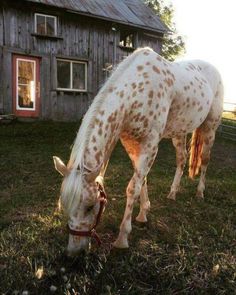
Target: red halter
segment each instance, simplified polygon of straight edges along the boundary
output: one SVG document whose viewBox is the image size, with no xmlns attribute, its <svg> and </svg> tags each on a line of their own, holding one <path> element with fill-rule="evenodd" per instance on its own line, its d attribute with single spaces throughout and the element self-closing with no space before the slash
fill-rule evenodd
<svg viewBox="0 0 236 295">
<path fill-rule="evenodd" d="M 72 235 L 77 236 L 85 237 L 89 237 L 94 238 L 99 246 L 101 245 L 101 241 L 96 231 L 96 228 L 99 223 L 101 219 L 101 216 L 103 212 L 105 206 L 107 202 L 107 197 L 101 185 L 99 184 L 98 183 L 98 188 L 100 195 L 99 200 L 100 198 L 100 206 L 99 211 L 97 215 L 96 220 L 94 224 L 91 229 L 87 231 L 83 231 L 73 230 L 67 225 L 69 233 Z"/>
</svg>

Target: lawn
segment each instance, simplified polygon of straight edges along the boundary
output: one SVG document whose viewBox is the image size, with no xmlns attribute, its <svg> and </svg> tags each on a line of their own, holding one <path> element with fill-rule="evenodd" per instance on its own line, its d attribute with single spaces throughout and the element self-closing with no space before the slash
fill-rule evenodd
<svg viewBox="0 0 236 295">
<path fill-rule="evenodd" d="M 223 118 L 227 119 L 236 120 L 236 112 L 230 112 L 224 111 L 223 114 Z"/>
<path fill-rule="evenodd" d="M 135 294 L 235 294 L 236 286 L 236 181 L 236 152 L 235 143 L 217 138 L 212 154 L 212 159 L 208 169 L 206 191 L 204 200 L 195 199 L 197 180 L 189 181 L 186 171 L 182 181 L 182 187 L 175 202 L 166 199 L 175 171 L 175 152 L 169 140 L 161 142 L 157 158 L 148 178 L 148 185 L 151 207 L 148 224 L 141 225 L 133 220 L 133 230 L 130 237 L 130 248 L 126 250 L 112 249 L 111 242 L 115 240 L 123 214 L 125 205 L 125 188 L 132 174 L 131 165 L 122 147 L 118 144 L 112 156 L 107 172 L 105 184 L 109 202 L 98 229 L 104 244 L 98 249 L 94 243 L 90 253 L 74 259 L 68 259 L 64 254 L 68 236 L 65 229 L 66 221 L 62 214 L 58 212 L 57 205 L 61 181 L 60 175 L 54 170 L 52 156 L 57 155 L 67 162 L 70 154 L 70 148 L 76 135 L 79 125 L 74 123 L 35 122 L 37 123 L 16 123 L 0 126 L 0 294 L 28 294 L 58 294 L 102 294 L 106 295 Z M 134 210 L 134 217 L 138 212 L 138 204 Z"/>
</svg>

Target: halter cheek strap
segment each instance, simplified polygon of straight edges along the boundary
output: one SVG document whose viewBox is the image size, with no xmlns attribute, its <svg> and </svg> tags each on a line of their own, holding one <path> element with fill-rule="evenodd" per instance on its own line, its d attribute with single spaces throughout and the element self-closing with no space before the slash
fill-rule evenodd
<svg viewBox="0 0 236 295">
<path fill-rule="evenodd" d="M 101 185 L 99 183 L 98 185 L 98 189 L 100 194 L 99 199 L 100 205 L 98 214 L 97 214 L 95 222 L 91 229 L 87 231 L 80 231 L 71 229 L 68 224 L 67 226 L 69 233 L 74 236 L 86 237 L 90 237 L 95 239 L 99 247 L 101 244 L 101 240 L 96 231 L 96 228 L 99 223 L 101 219 L 101 216 L 104 210 L 105 206 L 107 202 L 107 197 Z"/>
</svg>

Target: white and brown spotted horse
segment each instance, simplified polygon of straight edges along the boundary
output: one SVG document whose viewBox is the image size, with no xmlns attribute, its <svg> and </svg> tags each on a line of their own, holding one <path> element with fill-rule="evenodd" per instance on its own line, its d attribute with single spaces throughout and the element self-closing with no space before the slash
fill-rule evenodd
<svg viewBox="0 0 236 295">
<path fill-rule="evenodd" d="M 223 85 L 218 71 L 211 65 L 205 62 L 197 60 L 170 63 L 149 48 L 143 48 L 137 50 L 123 61 L 120 64 L 96 96 L 84 118 L 73 147 L 67 167 L 59 158 L 54 157 L 55 167 L 64 177 L 61 190 L 61 202 L 68 215 L 69 238 L 68 249 L 69 256 L 75 254 L 81 249 L 88 248 L 90 236 L 98 239 L 95 229 L 103 210 L 106 196 L 103 187 L 103 178 L 108 160 L 116 143 L 120 139 L 133 163 L 134 173 L 127 187 L 127 203 L 119 234 L 114 246 L 120 248 L 128 248 L 128 236 L 131 231 L 131 220 L 134 202 L 140 197 L 140 210 L 137 220 L 141 222 L 146 222 L 146 214 L 150 206 L 147 191 L 146 178 L 157 154 L 159 141 L 163 138 L 171 138 L 176 149 L 177 159 L 177 171 L 168 198 L 175 199 L 186 160 L 185 140 L 187 134 L 193 132 L 191 143 L 189 175 L 193 177 L 201 170 L 200 179 L 196 195 L 202 198 L 205 186 L 205 175 L 216 131 L 221 119 L 223 99 Z"/>
</svg>

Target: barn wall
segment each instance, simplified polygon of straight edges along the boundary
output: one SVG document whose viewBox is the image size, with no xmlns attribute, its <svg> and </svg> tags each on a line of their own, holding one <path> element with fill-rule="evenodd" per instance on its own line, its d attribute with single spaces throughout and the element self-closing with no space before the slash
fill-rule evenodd
<svg viewBox="0 0 236 295">
<path fill-rule="evenodd" d="M 12 57 L 11 53 L 7 51 L 4 47 L 1 47 L 1 67 L 0 65 L 1 70 L 0 87 L 0 109 L 1 113 L 12 113 Z"/>
<path fill-rule="evenodd" d="M 40 57 L 41 107 L 41 119 L 47 119 L 73 121 L 81 118 L 88 108 L 97 92 L 104 82 L 106 78 L 106 74 L 104 70 L 105 64 L 115 64 L 132 52 L 123 49 L 119 47 L 119 34 L 111 30 L 111 23 L 103 21 L 95 20 L 81 16 L 77 14 L 68 14 L 61 10 L 56 10 L 42 6 L 33 5 L 27 6 L 23 9 L 16 1 L 13 6 L 12 2 L 4 1 L 0 1 L 0 69 L 3 74 L 4 78 L 0 74 L 0 112 L 2 106 L 4 113 L 12 113 L 12 54 L 14 53 Z M 88 93 L 68 92 L 56 91 L 56 57 L 63 57 L 73 59 L 82 59 L 88 61 Z M 58 34 L 60 38 L 41 38 L 34 35 L 34 12 L 57 15 L 59 18 Z M 159 53 L 160 47 L 158 40 L 147 38 L 142 34 L 140 34 L 138 47 L 149 45 Z"/>
</svg>

